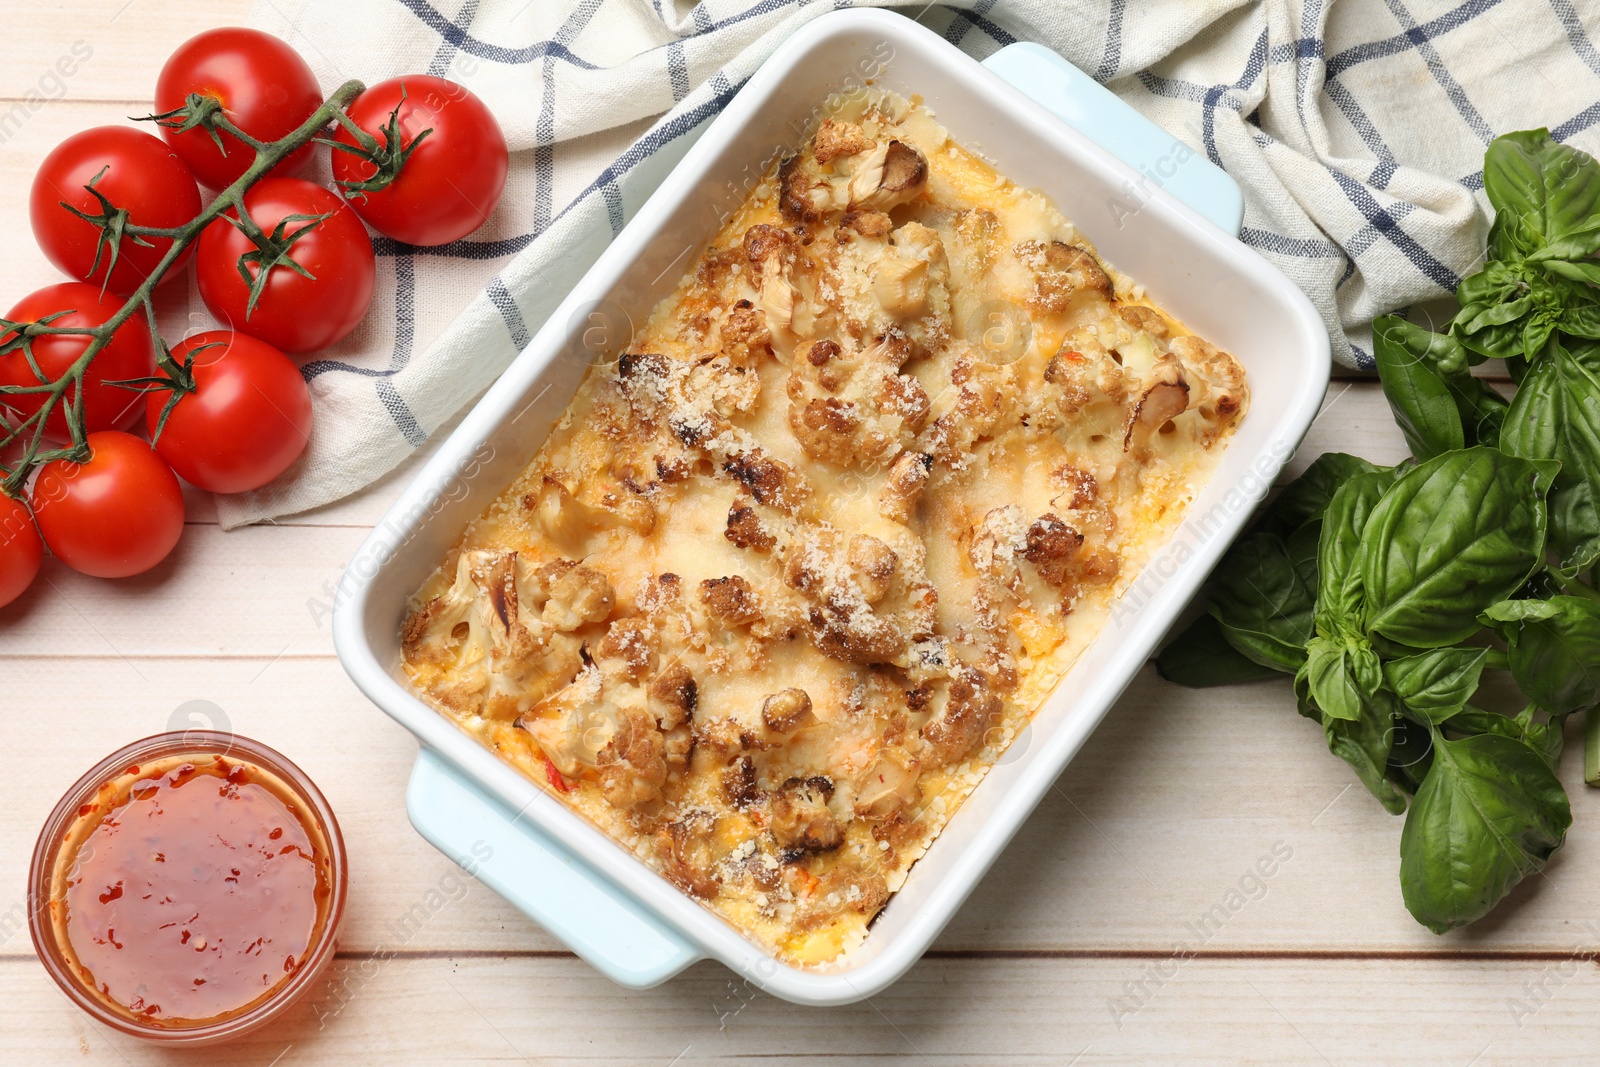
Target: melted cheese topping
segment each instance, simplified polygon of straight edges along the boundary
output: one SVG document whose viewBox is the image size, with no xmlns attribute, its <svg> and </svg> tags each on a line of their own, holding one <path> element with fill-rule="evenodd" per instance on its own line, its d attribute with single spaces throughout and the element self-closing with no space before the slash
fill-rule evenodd
<svg viewBox="0 0 1600 1067">
<path fill-rule="evenodd" d="M 767 175 L 614 362 L 594 368 L 526 472 L 477 520 L 415 599 L 404 631 L 405 667 L 416 688 L 440 710 L 754 940 L 792 963 L 825 963 L 856 946 L 909 869 L 1102 626 L 1108 605 L 1175 526 L 1247 402 L 1239 364 L 1137 297 L 1041 193 L 1019 188 L 951 139 L 922 106 L 882 93 L 833 99 L 805 148 Z"/>
</svg>

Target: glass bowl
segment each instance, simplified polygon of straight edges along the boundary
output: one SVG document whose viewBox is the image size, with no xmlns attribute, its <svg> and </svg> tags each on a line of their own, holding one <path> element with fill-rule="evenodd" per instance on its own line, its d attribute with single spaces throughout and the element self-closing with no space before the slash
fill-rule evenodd
<svg viewBox="0 0 1600 1067">
<path fill-rule="evenodd" d="M 314 783 L 286 757 L 261 743 L 230 733 L 191 730 L 159 734 L 131 743 L 107 756 L 79 779 L 59 801 L 45 823 L 34 849 L 29 876 L 29 922 L 34 945 L 46 970 L 71 1001 L 96 1020 L 120 1032 L 167 1045 L 196 1045 L 220 1042 L 245 1034 L 280 1016 L 314 985 L 334 958 L 337 932 L 343 915 L 348 880 L 346 852 L 334 813 Z M 65 896 L 80 848 L 103 815 L 97 799 L 108 793 L 113 806 L 126 802 L 128 789 L 137 781 L 153 777 L 148 768 L 190 762 L 203 765 L 221 758 L 256 770 L 254 781 L 272 792 L 298 816 L 319 855 L 319 869 L 327 891 L 319 895 L 315 925 L 294 972 L 250 1003 L 208 1019 L 166 1021 L 144 1018 L 84 982 L 67 936 Z"/>
</svg>

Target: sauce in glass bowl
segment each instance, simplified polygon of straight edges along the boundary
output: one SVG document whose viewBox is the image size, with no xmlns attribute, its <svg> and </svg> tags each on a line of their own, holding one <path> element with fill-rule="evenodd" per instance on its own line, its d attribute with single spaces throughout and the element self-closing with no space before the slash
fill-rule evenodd
<svg viewBox="0 0 1600 1067">
<path fill-rule="evenodd" d="M 47 823 L 34 854 L 32 924 L 35 944 L 49 972 L 75 1002 L 103 1022 L 137 1036 L 196 1043 L 237 1036 L 277 1015 L 309 987 L 330 960 L 345 891 L 345 853 L 331 809 L 304 773 L 269 748 L 236 736 L 191 731 L 148 738 L 115 753 L 83 777 L 62 800 Z"/>
</svg>

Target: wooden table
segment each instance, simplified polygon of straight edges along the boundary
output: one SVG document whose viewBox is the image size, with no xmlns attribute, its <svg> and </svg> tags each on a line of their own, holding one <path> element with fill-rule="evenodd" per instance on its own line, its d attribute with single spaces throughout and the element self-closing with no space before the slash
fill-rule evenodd
<svg viewBox="0 0 1600 1067">
<path fill-rule="evenodd" d="M 41 822 L 64 788 L 106 752 L 139 736 L 191 725 L 192 700 L 212 703 L 226 725 L 285 751 L 321 784 L 342 819 L 354 873 L 341 949 L 332 977 L 285 1022 L 213 1059 L 257 1064 L 486 1062 L 658 1064 L 892 1060 L 931 1064 L 1108 1063 L 1595 1063 L 1600 983 L 1592 958 L 1600 939 L 1600 795 L 1583 787 L 1576 751 L 1563 765 L 1575 826 L 1559 858 L 1493 916 L 1470 930 L 1435 938 L 1403 911 L 1397 882 L 1399 821 L 1384 814 L 1295 711 L 1285 683 L 1195 693 L 1142 673 L 925 960 L 883 995 L 846 1009 L 800 1009 L 759 993 L 716 963 L 704 963 L 648 993 L 619 990 L 423 842 L 406 822 L 402 794 L 416 744 L 350 685 L 332 653 L 327 613 L 342 567 L 408 475 L 398 476 L 318 513 L 224 535 L 204 495 L 192 494 L 184 542 L 155 573 L 114 584 L 86 579 L 48 560 L 37 587 L 0 616 L 0 706 L 12 760 L 0 790 L 0 1063 L 146 1063 L 168 1058 L 90 1022 L 64 999 L 36 962 L 24 924 L 25 865 Z M 0 82 L 0 302 L 58 279 L 30 238 L 24 193 L 43 154 L 73 131 L 147 112 L 155 75 L 168 51 L 194 31 L 243 19 L 247 0 L 167 2 L 9 0 L 7 61 Z M 1394 463 L 1405 450 L 1374 383 L 1336 380 L 1293 470 L 1330 448 Z M 61 91 L 44 75 L 78 40 L 94 50 Z M 398 954 L 380 961 L 372 951 L 403 928 Z M 1262 858 L 1277 856 L 1270 879 L 1246 878 Z M 62 95 L 33 109 L 25 94 Z"/>
</svg>

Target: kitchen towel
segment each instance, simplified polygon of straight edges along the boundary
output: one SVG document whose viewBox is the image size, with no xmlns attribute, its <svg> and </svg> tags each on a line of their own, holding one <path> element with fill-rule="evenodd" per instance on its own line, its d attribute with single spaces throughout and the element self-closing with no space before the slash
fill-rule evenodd
<svg viewBox="0 0 1600 1067">
<path fill-rule="evenodd" d="M 1484 146 L 1498 133 L 1545 124 L 1558 139 L 1600 153 L 1600 5 L 1589 0 L 1104 0 L 958 0 L 897 8 L 978 59 L 1015 40 L 1036 41 L 1055 50 L 1236 177 L 1246 196 L 1243 238 L 1304 289 L 1327 322 L 1338 362 L 1370 370 L 1373 317 L 1447 297 L 1480 257 L 1489 219 L 1480 179 Z M 313 509 L 367 486 L 403 462 L 500 374 L 702 129 L 776 46 L 799 27 L 849 0 L 257 0 L 251 22 L 286 39 L 306 57 L 327 90 L 350 78 L 372 81 L 422 71 L 461 81 L 484 99 L 500 120 L 514 154 L 501 209 L 481 231 L 447 246 L 421 250 L 376 237 L 380 280 L 372 310 L 356 334 L 304 364 L 317 412 L 313 440 L 297 466 L 260 491 L 217 499 L 226 528 Z"/>
</svg>

